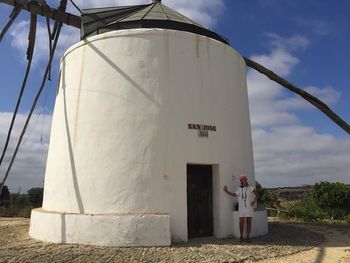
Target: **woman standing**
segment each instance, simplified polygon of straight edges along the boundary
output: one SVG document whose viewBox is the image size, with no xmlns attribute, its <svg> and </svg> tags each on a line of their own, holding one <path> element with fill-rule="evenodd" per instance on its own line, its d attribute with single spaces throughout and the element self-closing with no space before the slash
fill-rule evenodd
<svg viewBox="0 0 350 263">
<path fill-rule="evenodd" d="M 248 185 L 248 181 L 247 176 L 243 175 L 239 177 L 241 185 L 234 193 L 229 191 L 226 185 L 224 186 L 223 190 L 228 194 L 235 197 L 238 197 L 238 210 L 239 218 L 240 238 L 240 242 L 244 241 L 243 236 L 244 230 L 245 225 L 246 229 L 247 237 L 246 242 L 250 242 L 250 237 L 252 218 L 254 214 L 254 207 L 256 202 L 258 198 L 258 194 L 255 188 Z"/>
</svg>

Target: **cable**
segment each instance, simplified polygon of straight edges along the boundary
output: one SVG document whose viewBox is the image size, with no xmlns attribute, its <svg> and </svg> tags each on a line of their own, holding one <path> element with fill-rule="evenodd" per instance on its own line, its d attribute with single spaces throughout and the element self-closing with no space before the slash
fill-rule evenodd
<svg viewBox="0 0 350 263">
<path fill-rule="evenodd" d="M 43 114 L 43 117 L 42 122 L 41 131 L 40 140 L 42 144 L 43 141 L 43 134 L 45 119 L 46 113 L 45 115 L 45 110 L 48 94 L 48 88 L 46 88 L 45 91 L 45 96 L 44 101 L 43 112 L 42 110 Z M 49 72 L 51 71 L 50 69 Z"/>
<path fill-rule="evenodd" d="M 7 136 L 6 140 L 0 159 L 0 168 L 1 166 L 8 147 L 14 124 L 22 98 L 24 90 L 26 86 L 27 80 L 29 75 L 32 62 L 34 46 L 35 46 L 36 24 L 36 15 L 32 15 L 31 18 L 31 23 L 29 35 L 29 42 L 31 42 L 32 43 L 28 46 L 27 55 L 28 61 L 24 79 L 23 80 L 19 95 L 17 101 L 16 105 L 11 122 Z"/>
<path fill-rule="evenodd" d="M 25 136 L 23 141 L 22 142 L 21 147 L 23 147 L 27 142 L 31 135 L 33 131 L 36 126 L 39 119 L 43 113 L 43 110 L 42 110 L 36 114 L 36 119 L 32 122 L 30 123 L 33 123 L 29 130 L 26 134 L 26 136 Z"/>
<path fill-rule="evenodd" d="M 45 85 L 47 78 L 52 62 L 57 45 L 57 44 L 59 37 L 60 32 L 62 27 L 62 23 L 58 23 L 56 37 L 54 40 L 54 42 L 51 55 L 50 56 L 48 62 L 42 81 L 41 85 L 35 98 L 32 105 L 29 113 L 22 131 L 20 136 L 15 150 L 7 170 L 4 178 L 1 184 L 0 185 L 0 193 L 2 190 L 2 188 L 6 181 L 8 177 L 17 154 L 23 138 L 35 108 L 38 101 Z"/>
<path fill-rule="evenodd" d="M 69 0 L 74 7 L 81 13 L 81 9 L 75 4 L 73 0 Z"/>
</svg>

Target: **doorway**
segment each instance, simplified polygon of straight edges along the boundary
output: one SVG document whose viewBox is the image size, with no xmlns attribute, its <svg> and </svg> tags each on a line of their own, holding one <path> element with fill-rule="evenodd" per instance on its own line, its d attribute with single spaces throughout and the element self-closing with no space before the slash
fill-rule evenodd
<svg viewBox="0 0 350 263">
<path fill-rule="evenodd" d="M 199 165 L 187 164 L 187 216 L 188 234 L 188 238 L 193 238 L 211 236 L 213 235 L 213 199 L 212 194 L 213 190 L 212 173 L 212 165 Z"/>
</svg>

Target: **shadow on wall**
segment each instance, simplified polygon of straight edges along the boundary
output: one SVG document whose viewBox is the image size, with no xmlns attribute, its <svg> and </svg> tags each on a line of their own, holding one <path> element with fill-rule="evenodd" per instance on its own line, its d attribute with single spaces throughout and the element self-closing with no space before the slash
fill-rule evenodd
<svg viewBox="0 0 350 263">
<path fill-rule="evenodd" d="M 72 143 L 70 129 L 68 119 L 67 105 L 66 94 L 66 89 L 65 74 L 62 74 L 62 89 L 63 93 L 64 109 L 65 122 L 67 139 L 69 150 L 69 154 L 71 167 L 72 177 L 77 203 L 79 210 L 80 213 L 84 213 L 84 208 L 80 192 L 75 163 L 74 155 Z M 63 60 L 62 70 L 66 69 L 65 68 L 65 60 Z"/>
<path fill-rule="evenodd" d="M 61 243 L 66 243 L 67 239 L 66 241 L 66 219 L 65 214 L 61 214 L 60 217 L 61 215 Z"/>
<path fill-rule="evenodd" d="M 135 88 L 139 91 L 149 100 L 155 105 L 159 108 L 162 106 L 149 94 L 136 82 L 126 73 L 119 67 L 109 58 L 101 51 L 95 46 L 90 42 L 86 40 L 83 41 L 86 43 L 87 47 L 88 46 L 94 51 L 104 60 L 111 66 L 112 66 L 115 71 L 116 71 L 124 78 Z"/>
<path fill-rule="evenodd" d="M 62 61 L 62 67 L 61 71 L 64 74 L 60 74 L 61 77 L 63 97 L 65 125 L 66 131 L 69 154 L 72 176 L 72 180 L 74 187 L 76 199 L 79 210 L 80 213 L 84 213 L 84 207 L 80 192 L 75 160 L 70 126 L 69 125 L 68 117 L 67 96 L 66 92 L 67 86 L 64 71 L 65 73 L 66 63 L 64 58 Z M 135 88 L 140 92 L 150 101 L 159 108 L 161 105 L 138 84 L 131 78 L 109 58 L 95 46 L 91 43 L 85 40 L 85 43 L 113 68 L 117 72 L 131 84 Z M 78 92 L 82 92 L 79 86 L 78 88 Z M 83 75 L 83 68 L 81 73 Z"/>
</svg>

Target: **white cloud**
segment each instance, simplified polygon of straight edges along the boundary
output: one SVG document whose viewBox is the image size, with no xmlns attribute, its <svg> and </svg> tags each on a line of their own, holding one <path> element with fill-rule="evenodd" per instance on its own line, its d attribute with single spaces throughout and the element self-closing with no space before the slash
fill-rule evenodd
<svg viewBox="0 0 350 263">
<path fill-rule="evenodd" d="M 299 123 L 298 117 L 294 113 L 288 112 L 291 110 L 314 109 L 312 105 L 300 97 L 291 93 L 263 75 L 249 69 L 247 77 L 249 101 L 250 101 L 251 120 L 253 127 L 268 127 L 272 125 L 290 125 Z M 253 55 L 251 59 L 263 65 L 283 77 L 288 77 L 294 69 L 301 61 L 291 52 L 297 48 L 304 48 L 308 45 L 309 40 L 301 36 L 295 36 L 284 38 L 275 34 L 266 34 L 270 41 L 271 50 L 266 54 Z M 322 100 L 329 105 L 335 105 L 340 98 L 341 93 L 330 86 L 321 88 L 313 86 L 303 87 L 308 92 Z M 292 43 L 300 43 L 293 46 Z"/>
<path fill-rule="evenodd" d="M 321 180 L 338 181 L 346 183 L 350 183 L 350 140 L 346 139 L 340 139 L 330 135 L 318 134 L 313 128 L 297 125 L 267 129 L 254 129 L 253 133 L 256 175 L 256 179 L 264 185 L 271 186 L 276 186 L 312 184 Z"/>
<path fill-rule="evenodd" d="M 322 180 L 335 181 L 350 183 L 350 140 L 338 138 L 328 134 L 319 134 L 312 128 L 300 123 L 299 117 L 295 112 L 295 110 L 314 110 L 315 108 L 298 96 L 294 95 L 255 71 L 250 70 L 247 77 L 253 135 L 254 154 L 256 173 L 256 179 L 265 186 L 291 186 L 314 183 Z M 302 49 L 308 47 L 309 41 L 299 36 L 286 38 L 273 34 L 269 34 L 271 50 L 266 54 L 253 55 L 252 59 L 264 65 L 284 77 L 288 78 L 300 61 L 292 52 L 297 48 Z M 303 88 L 307 91 L 330 105 L 335 105 L 341 97 L 341 93 L 331 86 L 321 87 L 310 86 Z"/>
<path fill-rule="evenodd" d="M 250 69 L 247 76 L 249 101 L 250 103 L 251 121 L 253 127 L 268 127 L 272 125 L 289 125 L 298 123 L 298 118 L 293 114 L 279 109 L 279 101 L 282 99 L 287 99 L 285 90 L 277 84 L 266 77 Z M 273 50 L 268 54 L 257 55 L 253 55 L 251 59 L 265 66 L 283 77 L 288 76 L 297 63 L 299 63 L 299 59 L 294 56 L 285 49 L 278 48 Z M 295 99 L 292 97 L 288 97 L 288 99 Z"/>
<path fill-rule="evenodd" d="M 299 123 L 297 116 L 291 113 L 280 111 L 276 109 L 272 102 L 264 101 L 251 108 L 250 113 L 251 111 L 251 122 L 253 128 L 258 128 L 274 126 L 297 124 Z"/>
<path fill-rule="evenodd" d="M 315 86 L 310 86 L 303 89 L 314 96 L 318 98 L 330 106 L 335 105 L 339 100 L 341 96 L 341 92 L 337 90 L 330 86 L 327 86 L 323 88 L 313 87 Z M 294 97 L 289 97 L 285 99 L 281 99 L 276 102 L 275 104 L 278 109 L 283 110 L 296 110 L 309 109 L 313 109 L 314 106 L 313 106 L 308 102 L 306 100 L 302 99 L 301 100 L 299 96 L 292 96 Z"/>
<path fill-rule="evenodd" d="M 293 50 L 301 48 L 307 48 L 310 43 L 310 41 L 306 38 L 300 35 L 294 35 L 290 37 L 286 38 L 284 38 L 274 33 L 268 32 L 264 34 L 264 35 L 269 38 L 269 42 L 270 44 L 273 48 Z"/>
<path fill-rule="evenodd" d="M 299 59 L 294 56 L 289 52 L 287 50 L 278 48 L 278 49 L 273 50 L 270 54 L 264 55 L 256 55 L 252 56 L 252 59 L 259 63 L 264 65 L 273 71 L 282 76 L 287 76 L 293 68 L 295 65 L 299 63 Z"/>
<path fill-rule="evenodd" d="M 10 32 L 10 34 L 12 37 L 11 46 L 21 50 L 26 50 L 26 49 L 28 45 L 28 39 L 21 36 L 25 35 L 28 36 L 29 26 L 29 21 L 19 21 L 19 22 L 15 24 Z"/>
<path fill-rule="evenodd" d="M 33 60 L 33 64 L 36 65 L 41 62 L 46 62 L 49 56 L 49 43 L 47 26 L 43 22 L 39 22 L 37 26 L 35 47 L 34 51 Z M 19 49 L 21 53 L 25 54 L 28 45 L 28 41 L 29 21 L 22 20 L 12 26 L 10 33 L 11 39 L 11 43 L 12 47 Z M 60 36 L 59 42 L 55 53 L 55 57 L 58 58 L 62 56 L 65 49 L 72 44 L 79 40 L 79 30 L 74 28 L 65 26 L 62 29 Z M 22 57 L 25 59 L 25 56 Z"/>
<path fill-rule="evenodd" d="M 332 23 L 327 22 L 320 19 L 314 18 L 310 18 L 298 17 L 294 19 L 298 25 L 299 25 L 305 28 L 309 29 L 309 30 L 317 35 L 322 36 L 326 36 L 330 34 L 331 34 L 333 25 L 332 24 Z"/>
<path fill-rule="evenodd" d="M 23 192 L 33 187 L 43 186 L 44 174 L 45 170 L 48 146 L 48 142 L 50 133 L 52 115 L 48 115 L 43 112 L 38 112 L 33 115 L 13 166 L 6 183 L 9 187 L 11 191 L 16 192 L 21 187 Z M 22 130 L 27 114 L 18 114 L 16 120 L 9 146 L 0 170 L 1 180 L 2 180 L 17 143 L 20 133 Z M 1 153 L 3 148 L 10 123 L 12 117 L 12 113 L 4 112 L 0 112 L 0 145 Z"/>
</svg>

